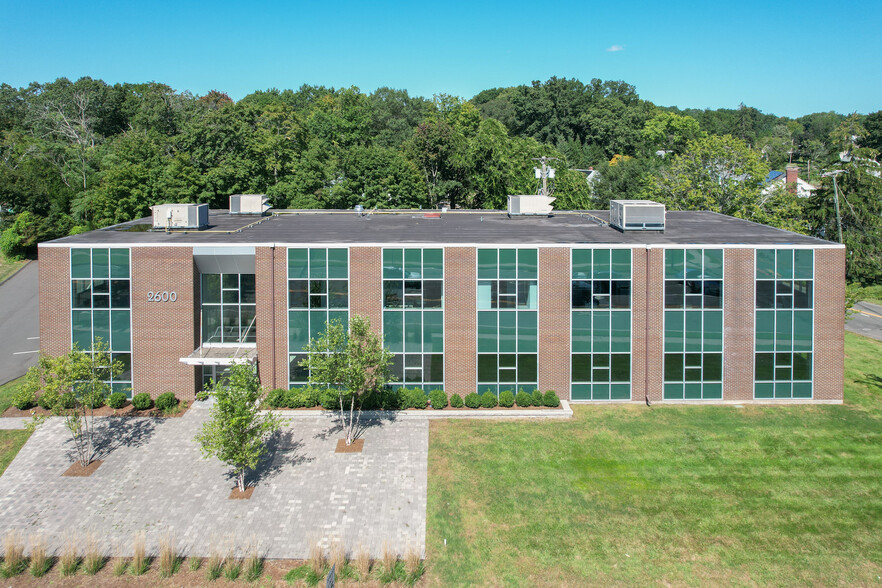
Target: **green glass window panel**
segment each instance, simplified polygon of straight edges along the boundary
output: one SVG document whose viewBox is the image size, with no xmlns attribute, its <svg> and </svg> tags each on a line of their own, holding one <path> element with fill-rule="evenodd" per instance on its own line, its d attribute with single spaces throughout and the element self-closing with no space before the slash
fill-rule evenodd
<svg viewBox="0 0 882 588">
<path fill-rule="evenodd" d="M 812 351 L 813 327 L 813 311 L 794 311 L 793 316 L 793 351 Z"/>
<path fill-rule="evenodd" d="M 812 384 L 809 382 L 798 382 L 793 384 L 792 391 L 792 398 L 800 398 L 807 399 L 812 398 Z"/>
<path fill-rule="evenodd" d="M 706 279 L 723 279 L 723 260 L 724 258 L 722 249 L 708 249 L 704 251 L 704 269 L 703 274 Z"/>
<path fill-rule="evenodd" d="M 704 311 L 704 352 L 717 352 L 722 351 L 723 337 L 723 316 L 722 311 Z"/>
<path fill-rule="evenodd" d="M 538 380 L 537 355 L 533 354 L 519 354 L 517 359 L 518 363 L 517 376 L 519 382 L 535 382 Z"/>
<path fill-rule="evenodd" d="M 423 249 L 423 275 L 424 279 L 443 279 L 443 249 Z"/>
<path fill-rule="evenodd" d="M 348 311 L 329 311 L 327 320 L 331 323 L 338 322 L 346 328 L 348 329 Z"/>
<path fill-rule="evenodd" d="M 698 249 L 687 249 L 685 252 L 685 279 L 700 279 L 702 275 L 703 255 L 702 250 Z"/>
<path fill-rule="evenodd" d="M 517 350 L 521 353 L 533 353 L 537 351 L 537 312 L 517 312 L 518 330 L 517 334 L 518 342 Z"/>
<path fill-rule="evenodd" d="M 221 306 L 202 306 L 201 319 L 202 343 L 217 343 L 222 342 L 221 325 Z"/>
<path fill-rule="evenodd" d="M 126 310 L 113 310 L 111 313 L 111 338 L 110 343 L 112 351 L 131 351 L 131 330 L 130 311 Z"/>
<path fill-rule="evenodd" d="M 794 250 L 794 279 L 813 279 L 813 250 L 807 249 L 800 249 L 798 250 Z"/>
<path fill-rule="evenodd" d="M 702 398 L 702 384 L 698 383 L 686 383 L 684 387 L 684 399 L 688 399 L 693 400 Z"/>
<path fill-rule="evenodd" d="M 304 311 L 289 311 L 289 351 L 295 353 L 301 351 L 309 342 L 309 319 L 308 312 Z"/>
<path fill-rule="evenodd" d="M 610 400 L 610 385 L 606 383 L 602 383 L 600 384 L 594 384 L 592 387 L 592 400 Z"/>
<path fill-rule="evenodd" d="M 477 288 L 477 309 L 488 309 L 496 307 L 496 300 L 497 296 L 496 287 L 497 282 L 488 280 L 486 281 L 479 281 Z"/>
<path fill-rule="evenodd" d="M 710 382 L 722 380 L 722 354 L 716 353 L 705 353 L 703 356 L 703 381 Z"/>
<path fill-rule="evenodd" d="M 788 382 L 777 382 L 774 386 L 774 398 L 792 398 L 792 384 Z"/>
<path fill-rule="evenodd" d="M 775 311 L 758 311 L 756 314 L 756 351 L 774 351 L 775 314 Z"/>
<path fill-rule="evenodd" d="M 404 352 L 420 352 L 422 349 L 422 327 L 421 312 L 404 312 Z"/>
<path fill-rule="evenodd" d="M 610 385 L 610 400 L 629 400 L 631 396 L 630 384 L 616 384 L 614 383 Z"/>
<path fill-rule="evenodd" d="M 812 380 L 812 353 L 794 353 L 793 358 L 793 380 L 800 380 L 807 381 Z"/>
<path fill-rule="evenodd" d="M 116 248 L 110 250 L 111 278 L 130 278 L 129 249 L 122 249 Z"/>
<path fill-rule="evenodd" d="M 256 317 L 256 307 L 253 305 L 243 305 L 240 307 L 241 323 L 241 341 L 244 342 L 255 343 L 256 341 L 257 326 Z"/>
<path fill-rule="evenodd" d="M 571 360 L 571 380 L 577 382 L 590 382 L 592 365 L 590 354 L 573 354 Z"/>
<path fill-rule="evenodd" d="M 201 288 L 202 304 L 218 304 L 221 300 L 221 295 L 220 274 L 201 274 Z"/>
<path fill-rule="evenodd" d="M 534 249 L 522 249 L 518 251 L 518 279 L 538 279 L 538 272 L 537 268 L 538 262 L 538 252 Z"/>
<path fill-rule="evenodd" d="M 592 342 L 592 351 L 605 353 L 610 351 L 610 311 L 594 311 L 592 329 L 593 333 Z"/>
<path fill-rule="evenodd" d="M 774 383 L 755 383 L 754 397 L 757 399 L 769 399 L 774 397 Z"/>
<path fill-rule="evenodd" d="M 679 353 L 666 353 L 664 357 L 664 381 L 680 382 L 684 380 L 683 355 Z"/>
<path fill-rule="evenodd" d="M 597 368 L 595 362 L 595 366 L 592 371 L 592 382 L 609 382 L 609 368 Z"/>
<path fill-rule="evenodd" d="M 309 336 L 310 340 L 317 338 L 326 330 L 326 325 L 328 318 L 326 311 L 318 310 L 318 311 L 309 311 Z"/>
<path fill-rule="evenodd" d="M 443 354 L 427 354 L 423 356 L 423 377 L 426 382 L 443 382 L 444 373 L 443 368 Z M 424 388 L 427 392 L 429 388 Z"/>
<path fill-rule="evenodd" d="M 482 311 L 478 313 L 478 352 L 496 352 L 498 348 L 497 337 L 497 311 Z"/>
<path fill-rule="evenodd" d="M 320 279 L 327 278 L 327 250 L 322 248 L 311 249 L 309 251 L 309 277 L 312 279 Z"/>
<path fill-rule="evenodd" d="M 771 249 L 758 249 L 756 252 L 756 279 L 773 279 L 776 277 L 775 268 L 775 250 Z"/>
<path fill-rule="evenodd" d="M 486 392 L 490 392 L 498 396 L 498 386 L 491 384 L 480 384 L 477 388 L 477 394 L 483 394 Z"/>
<path fill-rule="evenodd" d="M 91 311 L 87 310 L 74 310 L 72 313 L 72 343 L 82 350 L 86 350 L 91 349 L 92 337 L 92 324 Z"/>
<path fill-rule="evenodd" d="M 513 249 L 499 249 L 499 279 L 517 279 L 517 250 Z"/>
<path fill-rule="evenodd" d="M 99 339 L 107 345 L 110 345 L 110 320 L 109 311 L 105 310 L 95 310 L 92 317 L 93 323 L 93 339 Z"/>
<path fill-rule="evenodd" d="M 792 279 L 793 275 L 793 250 L 787 249 L 782 250 L 777 250 L 776 261 L 776 277 L 779 279 Z"/>
<path fill-rule="evenodd" d="M 612 353 L 621 352 L 630 352 L 630 333 L 631 313 L 628 311 L 614 311 L 610 313 L 611 320 L 610 327 L 610 349 Z"/>
<path fill-rule="evenodd" d="M 776 314 L 776 330 L 775 334 L 776 342 L 776 351 L 790 351 L 792 348 L 792 322 L 793 316 L 791 311 L 778 311 Z"/>
<path fill-rule="evenodd" d="M 404 249 L 404 273 L 406 279 L 422 279 L 422 251 L 419 249 Z"/>
<path fill-rule="evenodd" d="M 240 277 L 240 302 L 244 304 L 254 304 L 256 301 L 255 278 L 255 274 L 242 274 Z"/>
<path fill-rule="evenodd" d="M 610 259 L 610 250 L 606 249 L 595 249 L 593 259 L 593 275 L 594 279 L 610 279 L 611 274 Z"/>
<path fill-rule="evenodd" d="M 611 251 L 611 276 L 613 280 L 626 280 L 631 278 L 631 249 L 615 249 Z"/>
<path fill-rule="evenodd" d="M 497 279 L 498 275 L 497 266 L 497 251 L 494 249 L 478 249 L 478 279 Z"/>
<path fill-rule="evenodd" d="M 499 353 L 513 353 L 517 351 L 517 328 L 516 324 L 517 312 L 499 312 Z"/>
<path fill-rule="evenodd" d="M 73 248 L 71 251 L 71 279 L 82 278 L 91 278 L 91 254 L 89 249 Z"/>
<path fill-rule="evenodd" d="M 591 260 L 592 254 L 592 250 L 588 249 L 572 249 L 572 279 L 592 279 L 592 265 Z"/>
<path fill-rule="evenodd" d="M 686 352 L 697 352 L 702 350 L 702 313 L 698 311 L 694 312 L 685 312 L 685 334 L 684 347 Z"/>
<path fill-rule="evenodd" d="M 443 312 L 423 312 L 423 353 L 443 353 Z"/>
<path fill-rule="evenodd" d="M 591 386 L 588 384 L 571 384 L 571 396 L 572 400 L 591 400 Z"/>
<path fill-rule="evenodd" d="M 758 381 L 770 381 L 774 380 L 774 354 L 770 353 L 755 353 L 755 365 L 754 378 Z"/>
<path fill-rule="evenodd" d="M 684 279 L 685 274 L 684 267 L 684 251 L 679 249 L 665 249 L 665 279 Z"/>
<path fill-rule="evenodd" d="M 611 382 L 630 382 L 631 377 L 630 368 L 630 355 L 625 353 L 619 354 L 615 353 L 610 356 L 610 364 Z"/>
<path fill-rule="evenodd" d="M 664 350 L 667 352 L 682 352 L 684 349 L 684 311 L 665 311 L 665 329 Z"/>
<path fill-rule="evenodd" d="M 384 344 L 388 349 L 394 353 L 400 353 L 404 351 L 403 328 L 403 313 L 395 311 L 387 311 L 383 313 L 383 323 Z"/>
<path fill-rule="evenodd" d="M 708 399 L 722 399 L 722 383 L 707 383 L 703 385 L 703 398 Z"/>
<path fill-rule="evenodd" d="M 572 352 L 591 352 L 591 313 L 583 311 L 574 311 L 571 316 Z"/>
<path fill-rule="evenodd" d="M 683 399 L 684 393 L 684 385 L 681 383 L 665 383 L 664 386 L 664 399 L 669 400 Z"/>
<path fill-rule="evenodd" d="M 103 248 L 92 249 L 92 278 L 110 278 L 109 267 L 110 263 L 109 256 L 109 249 Z"/>
<path fill-rule="evenodd" d="M 403 279 L 403 250 L 399 249 L 383 249 L 383 279 Z"/>
<path fill-rule="evenodd" d="M 336 248 L 334 249 L 328 249 L 327 255 L 328 259 L 328 278 L 337 279 L 344 279 L 348 278 L 348 249 Z"/>
<path fill-rule="evenodd" d="M 308 264 L 307 266 L 308 253 L 308 249 L 302 249 L 288 248 L 288 268 L 289 278 L 293 279 L 298 278 L 308 278 Z"/>
</svg>

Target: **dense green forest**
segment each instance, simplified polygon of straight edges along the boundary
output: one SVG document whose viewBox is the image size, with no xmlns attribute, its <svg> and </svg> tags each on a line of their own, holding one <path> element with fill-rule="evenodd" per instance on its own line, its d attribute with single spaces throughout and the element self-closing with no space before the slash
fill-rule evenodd
<svg viewBox="0 0 882 588">
<path fill-rule="evenodd" d="M 612 198 L 652 198 L 674 209 L 712 210 L 835 240 L 837 233 L 832 181 L 821 174 L 838 169 L 844 240 L 849 247 L 849 279 L 866 283 L 882 282 L 882 182 L 876 158 L 882 146 L 882 111 L 869 114 L 815 113 L 794 119 L 766 114 L 742 104 L 738 109 L 701 110 L 659 106 L 640 98 L 633 86 L 621 81 L 551 79 L 522 86 L 484 90 L 469 100 L 447 95 L 427 99 L 386 87 L 366 94 L 359 89 L 304 86 L 296 90 L 259 90 L 236 102 L 218 90 L 199 97 L 159 83 L 109 85 L 88 77 L 72 82 L 63 78 L 22 88 L 0 85 L 0 248 L 7 257 L 25 254 L 38 242 L 148 215 L 150 205 L 166 202 L 204 202 L 225 209 L 230 193 L 266 193 L 275 208 L 384 208 L 435 207 L 443 202 L 455 208 L 504 208 L 507 194 L 535 193 L 534 158 L 543 155 L 558 158 L 554 192 L 556 209 L 604 209 Z M 810 198 L 799 198 L 785 189 L 763 190 L 769 170 L 782 170 L 787 163 L 798 164 L 801 178 L 820 186 Z M 590 183 L 582 170 L 595 170 Z"/>
</svg>

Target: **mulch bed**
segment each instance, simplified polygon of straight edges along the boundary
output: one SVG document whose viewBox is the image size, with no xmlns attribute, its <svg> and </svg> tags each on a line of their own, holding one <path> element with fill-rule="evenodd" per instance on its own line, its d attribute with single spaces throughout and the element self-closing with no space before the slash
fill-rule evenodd
<svg viewBox="0 0 882 588">
<path fill-rule="evenodd" d="M 237 486 L 232 489 L 228 499 L 245 500 L 250 499 L 254 491 L 255 487 L 253 486 L 246 486 L 245 491 L 241 492 Z"/>
<path fill-rule="evenodd" d="M 345 439 L 339 439 L 336 446 L 335 453 L 360 453 L 363 451 L 364 443 L 364 439 L 357 439 L 353 440 L 351 444 L 347 446 Z"/>
<path fill-rule="evenodd" d="M 94 416 L 157 417 L 155 418 L 173 418 L 180 417 L 187 412 L 189 405 L 186 401 L 181 401 L 181 408 L 177 414 L 170 415 L 166 415 L 158 409 L 154 408 L 143 411 L 135 410 L 131 402 L 127 402 L 121 409 L 114 409 L 106 405 L 99 408 L 94 409 Z M 0 416 L 0 418 L 9 417 L 53 416 L 52 412 L 37 406 L 27 410 L 20 410 L 13 406 L 9 406 Z M 86 416 L 91 416 L 88 410 Z"/>
<path fill-rule="evenodd" d="M 72 464 L 62 475 L 66 477 L 87 477 L 92 475 L 100 466 L 103 462 L 103 460 L 94 460 L 88 466 L 83 467 L 79 461 Z"/>
</svg>

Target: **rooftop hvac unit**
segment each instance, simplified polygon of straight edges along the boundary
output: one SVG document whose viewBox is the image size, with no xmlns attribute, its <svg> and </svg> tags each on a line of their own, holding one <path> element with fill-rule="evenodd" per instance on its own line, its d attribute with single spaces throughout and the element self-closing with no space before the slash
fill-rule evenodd
<svg viewBox="0 0 882 588">
<path fill-rule="evenodd" d="M 162 204 L 153 206 L 151 208 L 153 216 L 153 228 L 166 229 L 172 228 L 181 229 L 199 229 L 208 226 L 208 213 L 209 209 L 207 204 Z"/>
<path fill-rule="evenodd" d="M 550 215 L 553 210 L 552 204 L 557 198 L 541 195 L 510 195 L 508 198 L 508 215 Z"/>
<path fill-rule="evenodd" d="M 238 194 L 230 196 L 229 209 L 231 214 L 264 215 L 270 208 L 268 202 L 268 198 L 262 194 Z"/>
<path fill-rule="evenodd" d="M 665 206 L 659 203 L 646 200 L 611 200 L 610 205 L 610 224 L 621 231 L 644 230 L 665 231 Z"/>
</svg>

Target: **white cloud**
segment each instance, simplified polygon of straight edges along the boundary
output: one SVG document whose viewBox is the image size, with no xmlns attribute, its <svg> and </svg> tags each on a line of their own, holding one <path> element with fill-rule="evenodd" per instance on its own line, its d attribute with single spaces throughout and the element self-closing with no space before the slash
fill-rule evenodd
<svg viewBox="0 0 882 588">
<path fill-rule="evenodd" d="M 625 50 L 623 45 L 613 45 L 606 49 L 607 52 L 616 52 Z"/>
</svg>

